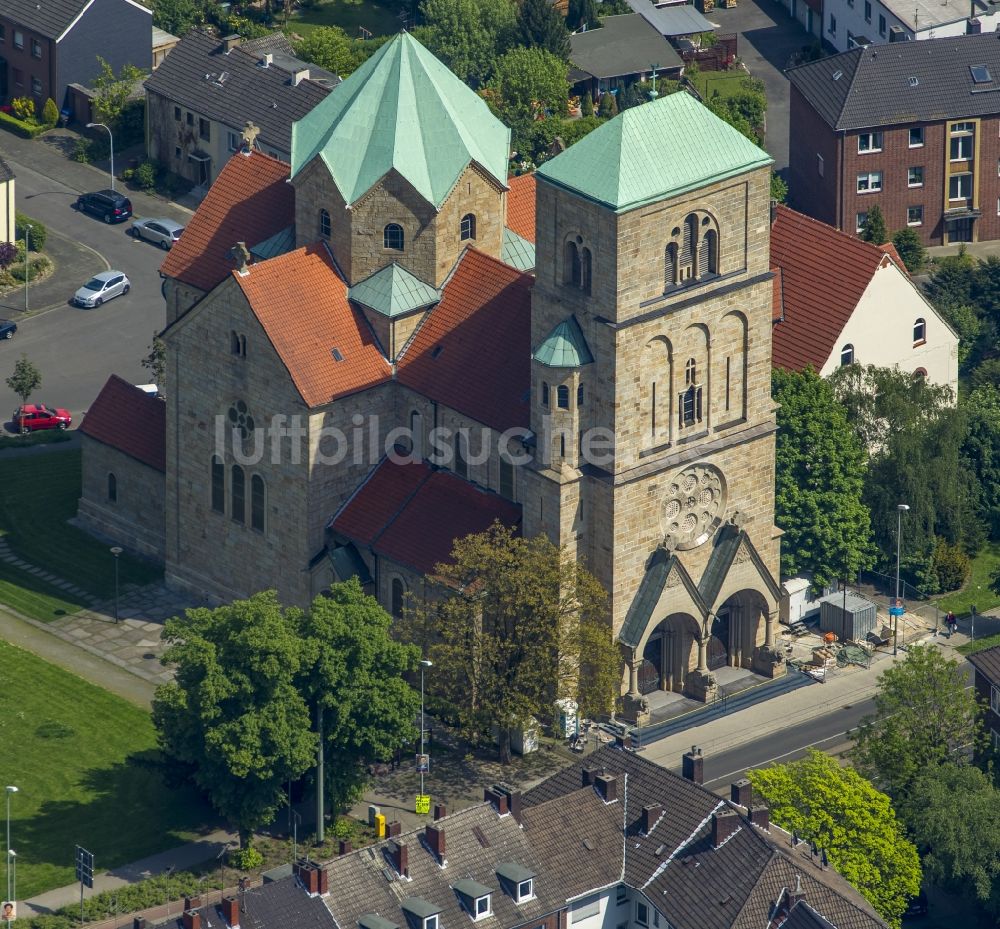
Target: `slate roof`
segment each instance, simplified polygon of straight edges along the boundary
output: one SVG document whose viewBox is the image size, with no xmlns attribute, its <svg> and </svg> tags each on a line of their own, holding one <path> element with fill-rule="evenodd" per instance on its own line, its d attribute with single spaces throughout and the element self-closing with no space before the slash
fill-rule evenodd
<svg viewBox="0 0 1000 929">
<path fill-rule="evenodd" d="M 946 118 L 993 115 L 997 112 L 996 91 L 1000 89 L 1000 42 L 994 32 L 980 34 L 875 45 L 859 48 L 786 70 L 787 77 L 828 125 L 837 130 L 848 130 L 908 123 L 941 121 Z M 987 65 L 992 81 L 976 85 L 969 70 L 971 65 Z M 905 20 L 906 6 L 900 3 L 898 15 Z"/>
<path fill-rule="evenodd" d="M 426 463 L 398 463 L 387 458 L 375 469 L 330 522 L 330 528 L 353 541 L 370 547 L 375 553 L 425 574 L 433 574 L 436 565 L 450 561 L 454 540 L 470 534 L 486 531 L 497 519 L 506 526 L 518 526 L 521 519 L 521 507 L 493 493 L 481 489 L 448 471 L 436 469 Z"/>
<path fill-rule="evenodd" d="M 880 247 L 796 212 L 784 206 L 778 206 L 775 220 L 771 227 L 771 265 L 781 270 L 781 307 L 775 305 L 773 315 L 781 314 L 781 320 L 774 325 L 772 335 L 772 361 L 775 366 L 800 371 L 810 364 L 819 372 L 839 343 L 841 334 L 879 267 L 892 259 Z"/>
<path fill-rule="evenodd" d="M 50 39 L 58 39 L 81 12 L 89 5 L 92 0 L 47 0 L 43 4 L 36 0 L 4 0 L 2 7 L 4 15 L 17 23 Z M 143 9 L 141 4 L 135 3 L 134 6 Z M 152 15 L 151 9 L 145 11 Z"/>
<path fill-rule="evenodd" d="M 266 882 L 263 886 L 250 889 L 238 895 L 240 907 L 240 929 L 338 929 L 334 920 L 322 897 L 309 897 L 293 875 L 278 880 Z M 226 923 L 220 906 L 209 904 L 199 909 L 202 929 L 226 929 Z M 180 929 L 184 923 L 177 919 L 169 922 Z"/>
<path fill-rule="evenodd" d="M 394 262 L 350 288 L 348 295 L 350 299 L 390 318 L 400 316 L 437 302 L 440 298 L 440 292 L 424 282 L 398 264 Z"/>
<path fill-rule="evenodd" d="M 116 375 L 112 374 L 84 416 L 79 431 L 95 440 L 118 450 L 158 471 L 165 473 L 165 450 L 166 404 Z"/>
<path fill-rule="evenodd" d="M 315 158 L 320 156 L 348 205 L 355 203 L 392 168 L 407 180 L 421 196 L 436 207 L 440 207 L 469 163 L 475 163 L 501 187 L 506 186 L 510 131 L 489 111 L 486 103 L 408 33 L 401 33 L 385 44 L 326 99 L 307 114 L 300 114 L 292 129 L 292 177 Z"/>
<path fill-rule="evenodd" d="M 969 663 L 992 682 L 1000 683 L 1000 646 L 993 647 L 971 654 L 967 656 Z"/>
<path fill-rule="evenodd" d="M 508 180 L 509 190 L 506 197 L 507 213 L 506 227 L 521 237 L 533 243 L 535 242 L 535 206 L 536 190 L 535 175 L 531 173 L 512 177 Z"/>
<path fill-rule="evenodd" d="M 581 328 L 575 316 L 571 316 L 558 324 L 546 337 L 533 354 L 533 358 L 541 364 L 554 368 L 577 368 L 594 362 L 593 357 Z"/>
<path fill-rule="evenodd" d="M 258 143 L 284 153 L 290 152 L 292 123 L 304 116 L 326 97 L 339 78 L 322 69 L 294 58 L 286 39 L 281 50 L 273 51 L 276 61 L 266 68 L 260 65 L 264 51 L 277 48 L 273 42 L 264 48 L 254 44 L 237 46 L 227 53 L 220 40 L 199 30 L 192 30 L 174 47 L 161 64 L 143 83 L 147 90 L 237 131 L 250 119 L 260 130 Z M 292 73 L 301 68 L 309 69 L 311 77 L 294 84 Z"/>
<path fill-rule="evenodd" d="M 430 313 L 397 363 L 397 380 L 426 397 L 442 403 L 480 423 L 501 430 L 529 426 L 530 348 L 530 277 L 474 249 L 467 249 L 443 290 L 442 300 Z"/>
<path fill-rule="evenodd" d="M 250 265 L 246 274 L 231 273 L 284 365 L 304 402 L 311 407 L 322 406 L 334 399 L 365 389 L 390 379 L 391 369 L 363 315 L 348 303 L 346 285 L 337 273 L 331 256 L 323 243 L 317 243 L 270 260 Z"/>
<path fill-rule="evenodd" d="M 625 0 L 633 11 L 639 14 L 662 35 L 666 37 L 683 36 L 713 31 L 718 27 L 702 15 L 691 3 L 682 3 L 658 8 L 649 0 Z"/>
<path fill-rule="evenodd" d="M 240 240 L 252 245 L 262 242 L 294 224 L 294 191 L 288 182 L 288 164 L 258 152 L 247 155 L 237 154 L 230 158 L 186 227 L 184 234 L 168 253 L 160 268 L 161 273 L 205 291 L 210 290 L 224 279 L 235 266 L 229 250 Z"/>
<path fill-rule="evenodd" d="M 688 94 L 678 92 L 627 110 L 598 128 L 540 167 L 535 175 L 620 212 L 772 164 L 770 156 Z M 650 164 L 657 164 L 661 170 L 649 171 Z"/>
<path fill-rule="evenodd" d="M 649 71 L 653 63 L 664 70 L 681 68 L 683 63 L 676 51 L 668 44 L 658 30 L 637 13 L 606 16 L 601 28 L 570 35 L 571 49 L 570 60 L 577 69 L 598 78 L 609 78 Z"/>
</svg>

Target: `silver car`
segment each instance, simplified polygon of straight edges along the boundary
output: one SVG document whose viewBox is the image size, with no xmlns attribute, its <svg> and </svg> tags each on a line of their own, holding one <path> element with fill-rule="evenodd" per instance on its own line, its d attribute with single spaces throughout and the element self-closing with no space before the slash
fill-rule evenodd
<svg viewBox="0 0 1000 929">
<path fill-rule="evenodd" d="M 159 218 L 153 219 L 135 219 L 129 232 L 133 238 L 143 239 L 158 245 L 164 250 L 168 250 L 177 242 L 184 230 L 184 226 L 170 219 Z"/>
<path fill-rule="evenodd" d="M 129 292 L 131 284 L 122 271 L 110 270 L 96 275 L 79 289 L 75 294 L 72 301 L 75 305 L 87 308 L 101 306 L 105 301 Z"/>
</svg>

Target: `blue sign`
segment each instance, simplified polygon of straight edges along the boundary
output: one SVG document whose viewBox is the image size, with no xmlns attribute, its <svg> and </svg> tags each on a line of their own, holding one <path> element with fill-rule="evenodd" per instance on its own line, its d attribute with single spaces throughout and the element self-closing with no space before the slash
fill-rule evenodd
<svg viewBox="0 0 1000 929">
<path fill-rule="evenodd" d="M 905 608 L 901 606 L 896 607 L 889 607 L 889 616 L 903 616 L 905 613 Z"/>
</svg>

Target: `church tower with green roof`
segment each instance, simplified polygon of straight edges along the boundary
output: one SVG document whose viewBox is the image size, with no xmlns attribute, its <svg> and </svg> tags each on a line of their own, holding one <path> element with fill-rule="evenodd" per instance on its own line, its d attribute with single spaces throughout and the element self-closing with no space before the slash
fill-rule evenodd
<svg viewBox="0 0 1000 929">
<path fill-rule="evenodd" d="M 772 677 L 784 670 L 774 642 L 779 606 L 779 532 L 774 525 L 774 406 L 770 395 L 772 280 L 769 264 L 770 156 L 687 94 L 678 93 L 623 112 L 544 165 L 537 172 L 536 282 L 532 294 L 532 427 L 539 455 L 528 473 L 524 510 L 524 534 L 543 532 L 588 564 L 610 592 L 613 629 L 626 657 L 627 706 L 634 717 L 644 715 L 644 696 L 660 689 L 709 700 L 730 678 L 750 670 Z"/>
</svg>

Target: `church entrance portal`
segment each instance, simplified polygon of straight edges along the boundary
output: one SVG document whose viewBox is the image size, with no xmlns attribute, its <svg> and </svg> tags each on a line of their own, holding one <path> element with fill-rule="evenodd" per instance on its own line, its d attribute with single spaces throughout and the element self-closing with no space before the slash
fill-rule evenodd
<svg viewBox="0 0 1000 929">
<path fill-rule="evenodd" d="M 729 643 L 730 639 L 729 626 L 729 611 L 720 611 L 713 621 L 707 648 L 707 665 L 709 670 L 713 671 L 726 666 L 729 662 Z"/>
</svg>

